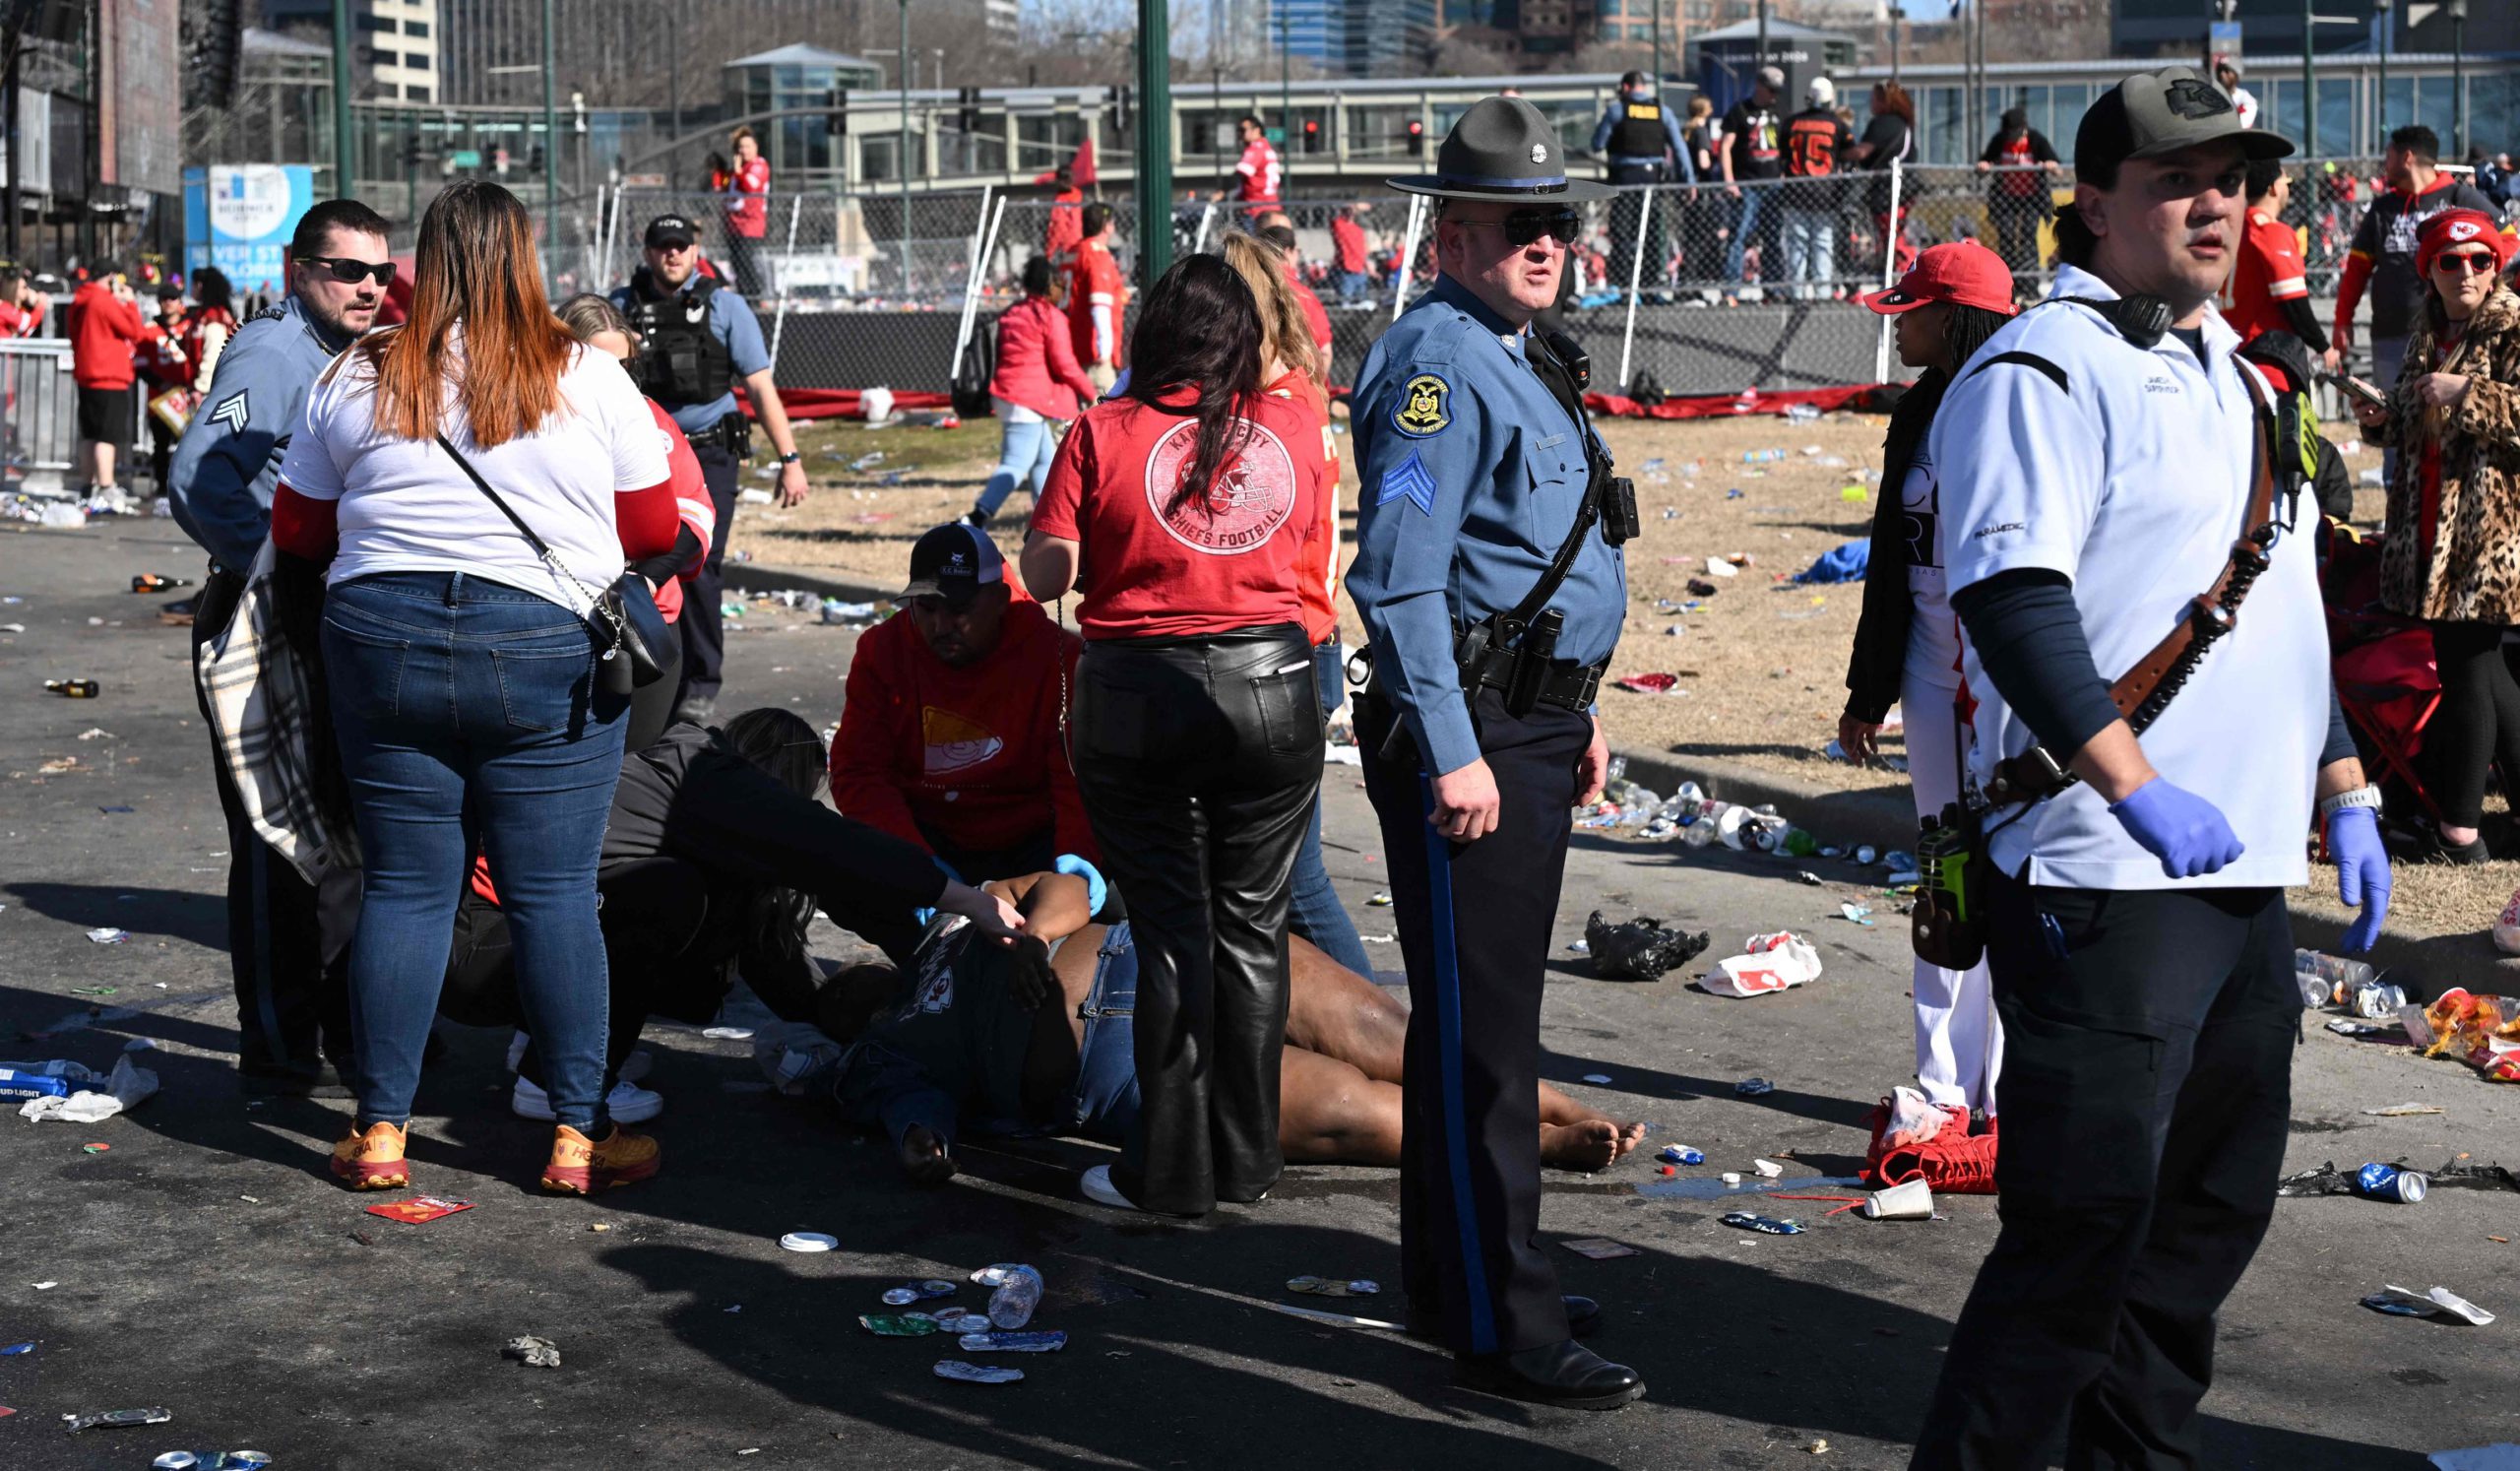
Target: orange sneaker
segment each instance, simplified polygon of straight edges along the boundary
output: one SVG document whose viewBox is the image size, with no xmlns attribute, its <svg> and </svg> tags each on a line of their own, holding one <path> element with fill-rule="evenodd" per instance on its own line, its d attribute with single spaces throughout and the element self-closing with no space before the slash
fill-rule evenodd
<svg viewBox="0 0 2520 1471">
<path fill-rule="evenodd" d="M 334 1146 L 330 1160 L 331 1174 L 353 1189 L 383 1189 L 407 1187 L 410 1180 L 405 1156 L 407 1138 L 405 1128 L 380 1120 L 362 1132 L 353 1125 L 348 1133 Z"/>
<path fill-rule="evenodd" d="M 585 1195 L 610 1186 L 644 1181 L 657 1173 L 662 1152 L 656 1140 L 614 1125 L 606 1138 L 594 1142 L 573 1126 L 557 1125 L 551 1153 L 541 1178 L 541 1186 L 550 1191 Z"/>
</svg>

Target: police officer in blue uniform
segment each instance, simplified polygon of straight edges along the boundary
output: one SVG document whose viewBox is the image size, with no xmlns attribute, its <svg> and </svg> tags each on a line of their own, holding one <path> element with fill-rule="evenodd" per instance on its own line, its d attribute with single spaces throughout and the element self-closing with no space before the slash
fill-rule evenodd
<svg viewBox="0 0 2520 1471">
<path fill-rule="evenodd" d="M 644 234 L 644 266 L 610 297 L 640 337 L 642 352 L 632 369 L 644 392 L 668 411 L 692 446 L 714 505 L 716 521 L 707 558 L 694 580 L 679 622 L 685 642 L 675 719 L 707 725 L 723 681 L 724 643 L 722 613 L 722 568 L 737 498 L 738 464 L 751 456 L 751 425 L 732 392 L 738 379 L 779 458 L 779 503 L 791 507 L 803 502 L 809 485 L 773 375 L 771 359 L 756 316 L 748 303 L 715 278 L 699 274 L 698 227 L 687 217 L 666 214 L 650 222 Z"/>
<path fill-rule="evenodd" d="M 1646 214 L 1647 196 L 1641 186 L 1668 184 L 1678 178 L 1693 186 L 1698 181 L 1693 160 L 1678 117 L 1658 98 L 1653 79 L 1638 70 L 1622 75 L 1619 94 L 1605 110 L 1592 137 L 1592 152 L 1605 158 L 1608 182 L 1624 191 L 1611 207 L 1609 266 L 1612 281 L 1624 285 L 1633 268 L 1640 221 L 1647 230 L 1644 283 L 1660 287 L 1669 263 L 1663 219 L 1667 203 Z"/>
<path fill-rule="evenodd" d="M 195 647 L 224 629 L 266 538 L 279 472 L 314 382 L 334 358 L 371 326 L 394 274 L 384 218 L 354 199 L 320 202 L 301 219 L 289 245 L 289 295 L 242 325 L 216 361 L 212 382 L 173 454 L 167 487 L 174 519 L 212 557 L 195 614 Z M 347 1096 L 327 1057 L 347 1059 L 349 1048 L 346 948 L 355 927 L 361 877 L 356 869 L 335 869 L 312 887 L 252 829 L 214 738 L 214 771 L 230 840 L 227 903 L 230 954 L 240 1012 L 239 1075 L 247 1093 Z"/>
<path fill-rule="evenodd" d="M 1553 297 L 1581 219 L 1571 206 L 1608 194 L 1604 184 L 1567 178 L 1559 139 L 1529 101 L 1489 96 L 1467 111 L 1439 149 L 1437 174 L 1391 180 L 1396 189 L 1433 196 L 1439 280 L 1377 342 L 1359 374 L 1353 418 L 1361 478 L 1360 545 L 1346 582 L 1369 634 L 1370 684 L 1357 709 L 1366 784 L 1380 820 L 1411 991 L 1402 1196 L 1403 1272 L 1413 1330 L 1452 1347 L 1464 1384 L 1541 1403 L 1609 1409 L 1643 1393 L 1639 1376 L 1573 1342 L 1599 1318 L 1589 1300 L 1564 1297 L 1536 1240 L 1540 1187 L 1535 1087 L 1544 976 L 1575 803 L 1599 793 L 1608 754 L 1590 704 L 1624 618 L 1623 541 L 1635 531 L 1633 498 L 1581 413 L 1584 362 L 1529 330 Z"/>
</svg>

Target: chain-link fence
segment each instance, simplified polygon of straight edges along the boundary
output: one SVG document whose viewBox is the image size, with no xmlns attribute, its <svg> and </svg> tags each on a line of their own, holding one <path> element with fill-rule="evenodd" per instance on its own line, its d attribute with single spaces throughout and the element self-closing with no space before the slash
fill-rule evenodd
<svg viewBox="0 0 2520 1471">
<path fill-rule="evenodd" d="M 1885 285 L 1926 244 L 1975 237 L 2007 259 L 2024 301 L 2045 291 L 2054 266 L 2053 216 L 2072 200 L 2071 169 L 1927 165 L 1817 178 L 1634 186 L 1583 207 L 1561 322 L 1587 349 L 1600 389 L 1652 388 L 1673 396 L 1844 385 L 1898 375 L 1884 320 L 1855 299 Z M 700 224 L 705 252 L 756 307 L 784 383 L 799 387 L 944 390 L 961 342 L 982 333 L 1016 294 L 1025 262 L 1074 235 L 1080 206 L 1056 204 L 1042 192 L 769 196 L 747 221 L 729 216 L 724 195 L 623 190 L 580 215 L 587 242 L 555 252 L 563 285 L 619 286 L 638 266 L 646 222 L 675 212 Z M 1296 231 L 1298 269 L 1329 309 L 1334 383 L 1347 384 L 1398 308 L 1434 280 L 1434 222 L 1428 202 L 1387 192 L 1378 197 L 1291 199 L 1282 206 Z M 2300 167 L 2283 219 L 2302 229 L 2312 295 L 2324 317 L 2355 228 L 2373 192 L 2371 160 L 2313 160 Z M 1175 204 L 1169 224 L 1175 255 L 1214 248 L 1227 230 L 1254 223 L 1240 204 L 1192 196 Z M 1142 233 L 1131 197 L 1121 192 L 1101 200 L 1113 211 L 1114 256 L 1134 275 Z"/>
</svg>

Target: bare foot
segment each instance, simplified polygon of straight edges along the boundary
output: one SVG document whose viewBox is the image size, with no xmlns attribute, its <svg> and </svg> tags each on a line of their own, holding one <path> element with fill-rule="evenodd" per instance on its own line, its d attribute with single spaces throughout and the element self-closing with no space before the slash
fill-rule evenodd
<svg viewBox="0 0 2520 1471">
<path fill-rule="evenodd" d="M 1542 1124 L 1540 1131 L 1541 1159 L 1544 1167 L 1597 1173 L 1615 1160 L 1622 1151 L 1619 1125 L 1609 1119 L 1589 1119 L 1563 1125 Z"/>
<path fill-rule="evenodd" d="M 959 1171 L 944 1141 L 929 1128 L 914 1125 L 905 1132 L 899 1152 L 903 1167 L 914 1183 L 924 1186 L 940 1185 L 954 1177 Z"/>
<path fill-rule="evenodd" d="M 1617 1138 L 1614 1159 L 1623 1158 L 1641 1146 L 1646 1136 L 1647 1125 L 1640 1121 L 1617 1125 Z"/>
</svg>

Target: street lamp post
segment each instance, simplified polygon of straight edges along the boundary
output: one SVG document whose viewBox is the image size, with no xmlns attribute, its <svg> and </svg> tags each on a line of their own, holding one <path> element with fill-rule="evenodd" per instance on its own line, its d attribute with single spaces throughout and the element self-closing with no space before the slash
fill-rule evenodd
<svg viewBox="0 0 2520 1471">
<path fill-rule="evenodd" d="M 2313 62 L 2315 28 L 2312 0 L 2301 0 L 2301 119 L 2294 129 L 2302 153 L 2317 154 L 2316 133 L 2315 75 Z"/>
<path fill-rule="evenodd" d="M 2462 161 L 2468 157 L 2467 104 L 2464 71 L 2465 52 L 2464 32 L 2468 6 L 2467 0 L 2449 0 L 2448 13 L 2451 29 L 2453 71 L 2453 152 Z"/>
<path fill-rule="evenodd" d="M 910 0 L 900 0 L 900 108 L 897 167 L 899 176 L 901 209 L 901 263 L 903 295 L 908 298 L 912 288 L 910 168 L 910 109 L 911 72 L 914 62 L 909 42 L 908 11 Z"/>
<path fill-rule="evenodd" d="M 1893 5 L 1888 11 L 1891 31 L 1891 81 L 1895 84 L 1901 82 L 1901 60 L 1902 25 L 1907 16 L 1903 6 Z"/>
<path fill-rule="evenodd" d="M 1282 142 L 1291 142 L 1291 17 L 1289 7 L 1281 0 L 1276 6 L 1279 22 L 1281 48 L 1281 102 L 1279 121 Z"/>
<path fill-rule="evenodd" d="M 333 0 L 334 51 L 332 73 L 333 86 L 337 197 L 349 198 L 355 193 L 350 92 L 352 44 L 348 0 Z"/>
<path fill-rule="evenodd" d="M 1171 266 L 1173 238 L 1171 203 L 1172 120 L 1169 68 L 1168 0 L 1138 0 L 1138 41 L 1135 54 L 1138 87 L 1135 193 L 1138 221 L 1138 260 L 1142 284 L 1149 288 Z"/>
<path fill-rule="evenodd" d="M 2388 120 L 2389 93 L 2389 58 L 2393 43 L 2392 13 L 2395 0 L 2372 0 L 2379 32 L 2377 51 L 2377 73 L 2378 93 L 2373 111 L 2380 140 L 2384 142 L 2390 130 Z"/>
<path fill-rule="evenodd" d="M 542 71 L 544 131 L 543 167 L 546 239 L 550 274 L 557 275 L 560 242 L 556 183 L 557 170 L 555 0 L 542 0 Z"/>
</svg>

